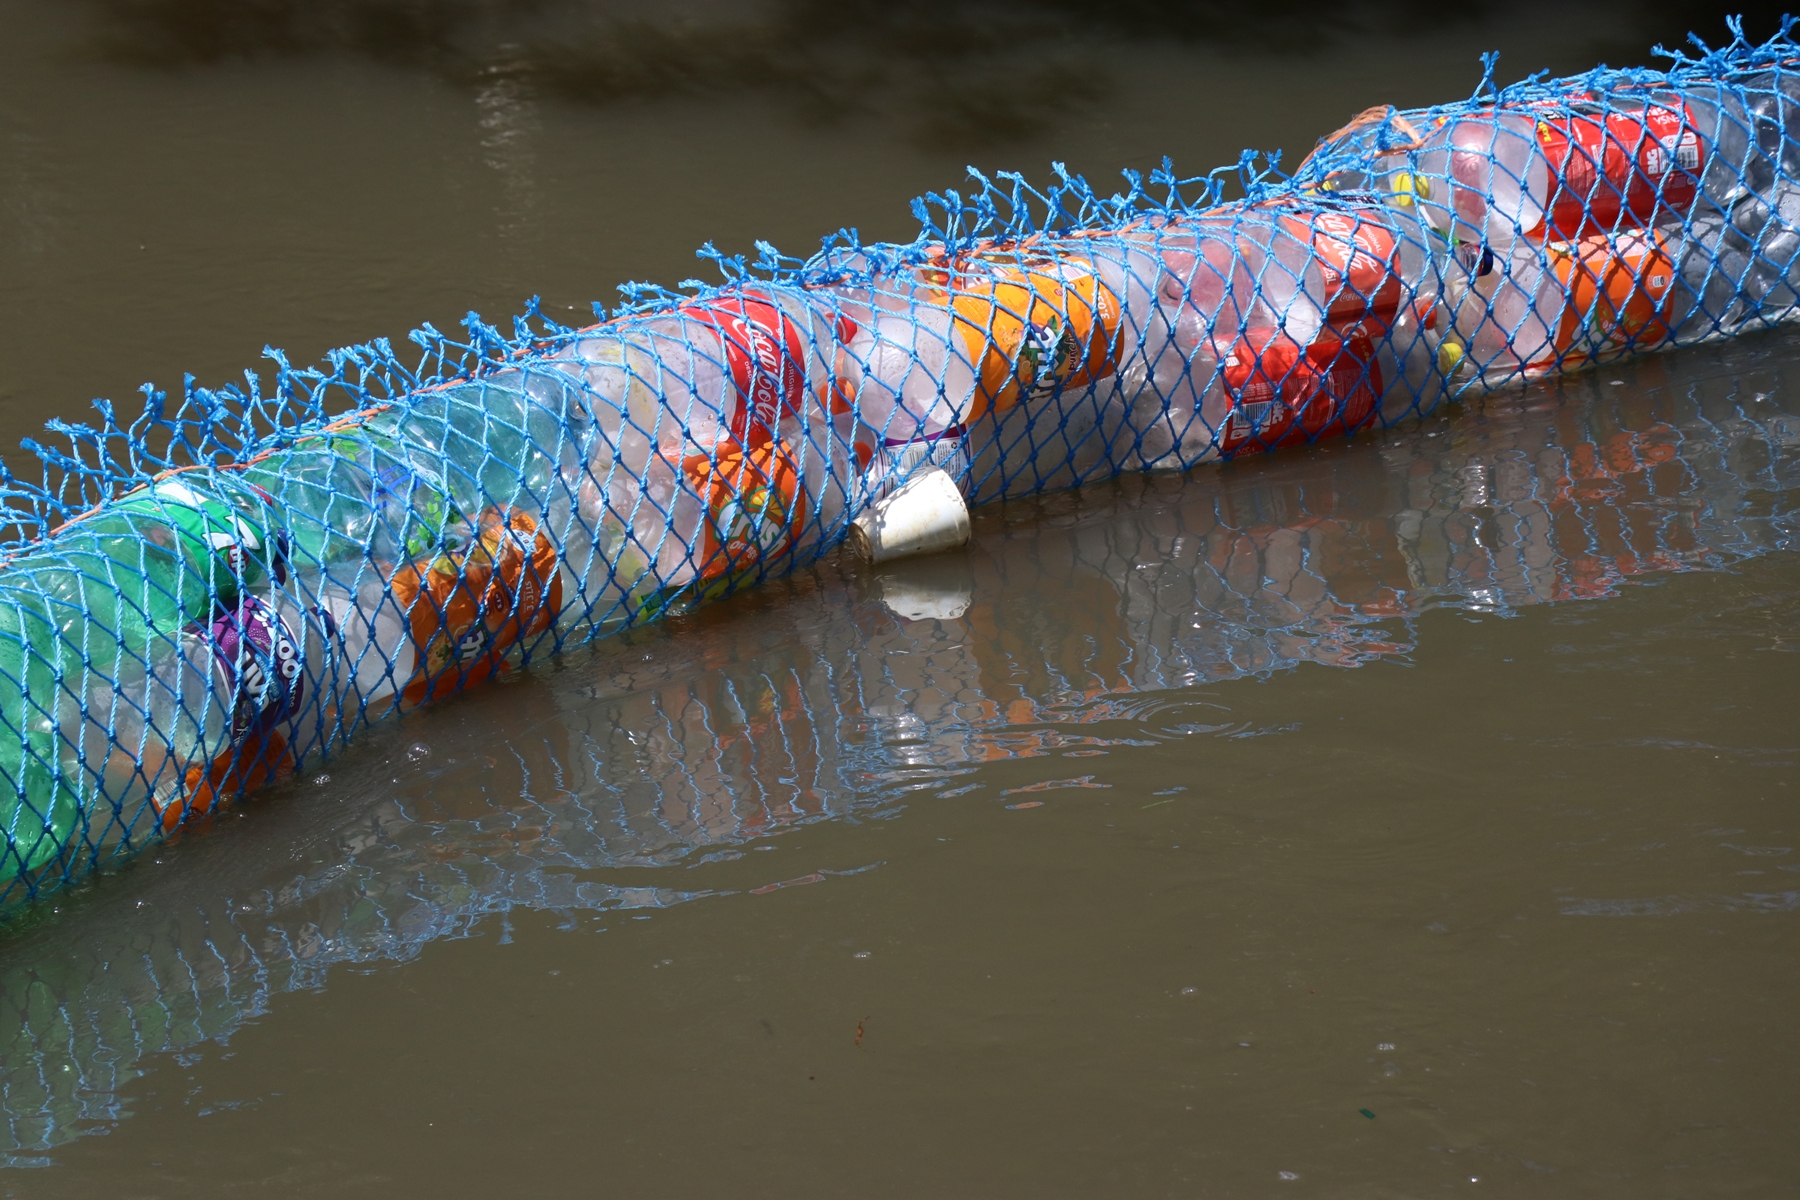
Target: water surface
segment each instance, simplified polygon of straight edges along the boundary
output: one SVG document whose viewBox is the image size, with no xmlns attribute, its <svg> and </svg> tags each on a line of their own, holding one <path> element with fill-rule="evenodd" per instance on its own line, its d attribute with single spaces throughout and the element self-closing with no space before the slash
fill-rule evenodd
<svg viewBox="0 0 1800 1200">
<path fill-rule="evenodd" d="M 1421 1195 L 1449 1188 L 1566 1196 L 1782 1195 L 1795 1190 L 1795 942 L 1800 903 L 1793 692 L 1800 567 L 1792 551 L 1800 430 L 1794 339 L 1767 335 L 1486 401 L 1389 434 L 1175 478 L 1132 480 L 980 511 L 968 551 L 872 571 L 844 558 L 392 725 L 314 777 L 270 792 L 22 922 L 0 945 L 0 1191 L 27 1197 L 282 1193 L 482 1195 Z M 1080 25 L 1045 51 L 1089 40 L 1108 87 L 988 141 L 917 99 L 927 68 L 908 65 L 866 111 L 823 122 L 775 87 L 579 99 L 524 71 L 466 77 L 455 54 L 402 63 L 350 50 L 143 64 L 104 48 L 111 7 L 0 6 L 0 421 L 12 437 L 144 378 L 220 380 L 271 339 L 300 355 L 478 306 L 495 317 L 535 290 L 566 310 L 627 277 L 682 278 L 703 236 L 735 252 L 760 235 L 797 248 L 840 223 L 905 237 L 905 195 L 950 184 L 963 160 L 994 169 L 1061 158 L 1086 171 L 1231 160 L 1242 143 L 1299 148 L 1367 103 L 1466 93 L 1474 49 L 1505 44 L 1527 66 L 1581 67 L 1625 34 L 1609 14 L 1580 15 L 1558 45 L 1496 20 L 1403 38 L 1351 34 L 1311 59 L 1209 41 L 1149 43 Z"/>
</svg>

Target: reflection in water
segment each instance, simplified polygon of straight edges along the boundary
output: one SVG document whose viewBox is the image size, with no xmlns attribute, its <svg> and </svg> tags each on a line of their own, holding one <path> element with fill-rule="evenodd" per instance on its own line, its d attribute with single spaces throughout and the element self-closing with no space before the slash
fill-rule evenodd
<svg viewBox="0 0 1800 1200">
<path fill-rule="evenodd" d="M 92 0 L 97 49 L 112 61 L 166 68 L 242 59 L 335 54 L 430 71 L 451 83 L 482 88 L 498 64 L 553 97 L 583 103 L 770 95 L 786 101 L 806 120 L 829 121 L 888 102 L 918 121 L 920 135 L 977 143 L 1040 132 L 1093 97 L 1105 74 L 1082 49 L 1095 34 L 1162 37 L 1206 27 L 1213 37 L 1231 37 L 1234 5 L 1167 5 L 1149 27 L 1117 20 L 1111 7 L 1022 0 L 1002 4 L 778 0 L 760 5 L 681 7 L 642 3 L 593 4 L 588 0 L 268 0 L 249 6 L 233 0 Z M 1291 0 L 1292 24 L 1314 36 L 1324 26 L 1315 14 L 1340 11 L 1326 0 Z"/>
<path fill-rule="evenodd" d="M 1800 472 L 1800 418 L 1779 401 L 1777 379 L 1716 380 L 1677 394 L 1660 359 L 1644 365 L 1629 389 L 1587 379 L 1561 398 L 1515 397 L 1396 438 L 1362 441 L 1179 479 L 1141 479 L 982 513 L 971 549 L 867 576 L 833 561 L 770 591 L 610 643 L 562 672 L 515 684 L 394 732 L 390 748 L 406 779 L 371 778 L 360 793 L 381 798 L 354 812 L 272 794 L 258 816 L 311 825 L 288 839 L 214 833 L 163 851 L 192 857 L 165 873 L 149 863 L 65 900 L 66 913 L 12 938 L 0 987 L 0 1061 L 8 1148 L 25 1156 L 123 1118 L 118 1092 L 153 1056 L 224 1038 L 283 991 L 324 985 L 334 966 L 409 958 L 434 939 L 465 936 L 488 917 L 517 909 L 579 914 L 668 905 L 706 892 L 671 889 L 665 867 L 735 857 L 745 841 L 806 821 L 886 809 L 909 790 L 943 787 L 978 762 L 1177 736 L 1187 686 L 1317 664 L 1347 666 L 1410 652 L 1413 618 L 1434 605 L 1501 611 L 1551 601 L 1604 598 L 1644 574 L 1716 567 L 1787 545 Z M 403 743 L 431 727 L 442 751 Z M 452 770 L 464 786 L 433 789 L 432 779 Z"/>
<path fill-rule="evenodd" d="M 485 70 L 475 95 L 483 163 L 499 177 L 503 195 L 498 210 L 498 232 L 503 240 L 517 242 L 537 234 L 536 152 L 532 141 L 539 130 L 537 106 L 530 82 L 511 64 L 501 63 Z"/>
<path fill-rule="evenodd" d="M 1426 16 L 1415 0 L 1291 0 L 1259 7 L 1222 0 L 1136 0 L 1105 4 L 1068 0 L 778 0 L 754 5 L 576 0 L 150 0 L 88 0 L 96 19 L 92 41 L 112 61 L 169 69 L 235 60 L 331 54 L 424 70 L 455 84 L 480 88 L 501 61 L 553 97 L 583 103 L 769 95 L 789 104 L 802 119 L 829 122 L 851 113 L 887 108 L 901 117 L 924 144 L 965 147 L 997 143 L 1048 131 L 1116 85 L 1105 64 L 1105 46 L 1181 43 L 1213 45 L 1236 55 L 1363 53 L 1374 43 L 1385 57 L 1409 34 L 1431 34 L 1449 22 L 1495 20 L 1558 30 L 1567 70 L 1579 70 L 1616 48 L 1631 61 L 1642 60 L 1654 44 L 1681 45 L 1688 30 L 1719 34 L 1718 8 L 1692 0 L 1663 0 L 1614 8 L 1601 0 L 1572 22 L 1567 6 L 1467 3 Z M 1759 42 L 1780 25 L 1782 0 L 1735 6 Z M 1593 29 L 1613 31 L 1617 44 L 1577 48 Z"/>
<path fill-rule="evenodd" d="M 44 169 L 45 148 L 43 140 L 21 116 L 0 105 L 0 228 L 11 225 L 13 236 L 0 243 L 0 261 L 4 261 L 8 251 L 17 253 L 21 260 L 42 258 L 53 244 L 57 223 L 53 209 L 54 195 L 47 186 L 48 171 Z"/>
</svg>

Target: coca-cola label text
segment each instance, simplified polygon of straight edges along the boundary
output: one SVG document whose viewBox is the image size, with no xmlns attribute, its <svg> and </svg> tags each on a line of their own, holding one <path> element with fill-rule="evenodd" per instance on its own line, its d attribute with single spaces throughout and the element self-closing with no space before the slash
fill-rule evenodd
<svg viewBox="0 0 1800 1200">
<path fill-rule="evenodd" d="M 738 441 L 745 444 L 770 438 L 783 416 L 801 416 L 805 384 L 803 337 L 796 323 L 771 301 L 751 295 L 743 295 L 685 307 L 684 314 L 710 323 L 719 331 L 738 404 L 728 416 L 729 430 Z"/>
</svg>

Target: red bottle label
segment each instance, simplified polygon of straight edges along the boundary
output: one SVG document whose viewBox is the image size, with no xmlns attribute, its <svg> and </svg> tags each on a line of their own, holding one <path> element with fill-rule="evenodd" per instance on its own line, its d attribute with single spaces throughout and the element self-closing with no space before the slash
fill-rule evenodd
<svg viewBox="0 0 1800 1200">
<path fill-rule="evenodd" d="M 1340 335 L 1328 331 L 1304 349 L 1293 339 L 1272 329 L 1250 330 L 1233 344 L 1223 362 L 1223 383 L 1232 407 L 1219 431 L 1220 450 L 1225 457 L 1349 434 L 1372 418 L 1383 384 L 1371 337 L 1362 327 L 1353 327 Z"/>
<path fill-rule="evenodd" d="M 1540 117 L 1536 137 L 1553 173 L 1547 210 L 1547 236 L 1567 238 L 1651 221 L 1660 209 L 1683 214 L 1693 207 L 1708 150 L 1685 103 L 1670 105 L 1651 103 L 1636 111 L 1582 112 Z"/>
<path fill-rule="evenodd" d="M 1283 218 L 1291 234 L 1309 245 L 1324 281 L 1326 314 L 1328 321 L 1353 321 L 1369 315 L 1391 317 L 1398 309 L 1404 291 L 1396 234 L 1384 222 L 1356 211 L 1332 211 Z"/>
<path fill-rule="evenodd" d="M 741 295 L 683 307 L 682 314 L 712 324 L 719 332 L 738 402 L 727 423 L 735 439 L 745 444 L 771 437 L 782 416 L 801 416 L 805 381 L 803 340 L 797 324 L 772 302 L 752 295 Z"/>
</svg>

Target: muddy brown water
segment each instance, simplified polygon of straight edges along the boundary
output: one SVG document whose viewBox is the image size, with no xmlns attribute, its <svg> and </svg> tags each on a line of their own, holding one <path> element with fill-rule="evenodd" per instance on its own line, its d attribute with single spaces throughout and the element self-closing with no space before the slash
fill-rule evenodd
<svg viewBox="0 0 1800 1200">
<path fill-rule="evenodd" d="M 853 1196 L 1780 1196 L 1800 1191 L 1797 1023 L 1800 562 L 1790 548 L 1800 489 L 1800 339 L 1769 334 L 1458 408 L 1404 430 L 1183 477 L 1130 480 L 979 512 L 967 552 L 872 571 L 842 559 L 379 730 L 346 756 L 70 894 L 0 936 L 0 1191 L 8 1195 Z M 1633 33 L 1620 14 L 1572 9 L 1554 46 L 1505 13 L 1403 38 L 1350 34 L 1310 58 L 1077 29 L 1109 87 L 983 141 L 969 133 L 970 100 L 934 110 L 901 87 L 872 109 L 824 122 L 775 92 L 547 99 L 538 77 L 352 53 L 153 63 L 118 56 L 121 12 L 183 14 L 185 7 L 11 3 L 0 4 L 0 416 L 8 441 L 145 379 L 221 381 L 273 340 L 298 356 L 478 307 L 498 316 L 531 291 L 566 310 L 629 278 L 681 279 L 701 238 L 736 252 L 760 235 L 795 248 L 842 223 L 904 237 L 906 197 L 982 167 L 1212 165 L 1251 143 L 1296 149 L 1367 103 L 1464 94 L 1475 50 L 1499 44 L 1515 68 L 1583 66 Z"/>
</svg>

